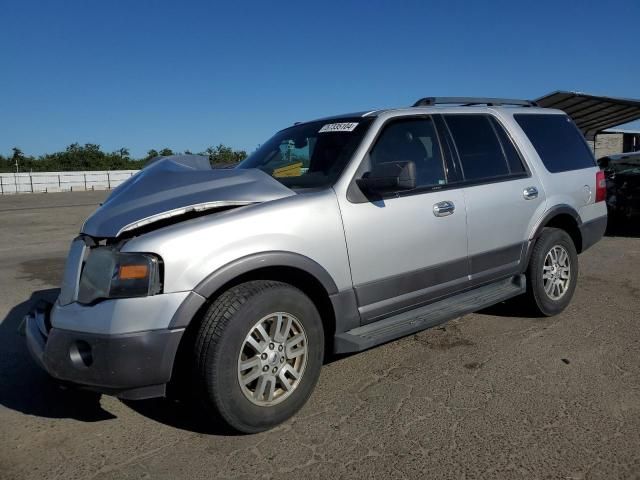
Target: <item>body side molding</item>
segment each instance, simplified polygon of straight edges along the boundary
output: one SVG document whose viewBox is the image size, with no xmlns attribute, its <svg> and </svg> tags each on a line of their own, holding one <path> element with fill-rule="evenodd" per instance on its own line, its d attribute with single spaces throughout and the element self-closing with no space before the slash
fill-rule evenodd
<svg viewBox="0 0 640 480">
<path fill-rule="evenodd" d="M 456 317 L 482 309 L 526 292 L 526 279 L 524 275 L 518 275 L 492 283 L 449 297 L 428 305 L 352 329 L 346 332 L 336 334 L 334 338 L 334 353 L 346 353 L 362 351 L 372 347 L 434 326 Z"/>
<path fill-rule="evenodd" d="M 374 322 L 389 316 L 420 307 L 464 290 L 521 273 L 521 263 L 527 242 L 521 242 L 501 248 L 483 252 L 464 258 L 381 279 L 355 286 L 360 315 L 364 324 Z"/>
</svg>

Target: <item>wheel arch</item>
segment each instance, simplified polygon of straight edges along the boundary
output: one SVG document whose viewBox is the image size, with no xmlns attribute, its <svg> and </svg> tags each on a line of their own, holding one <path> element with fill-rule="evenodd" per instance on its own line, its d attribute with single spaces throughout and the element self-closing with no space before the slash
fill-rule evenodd
<svg viewBox="0 0 640 480">
<path fill-rule="evenodd" d="M 332 295 L 338 291 L 336 284 L 330 274 L 317 262 L 303 255 L 295 253 L 282 251 L 270 251 L 248 255 L 238 259 L 218 269 L 206 277 L 194 288 L 194 292 L 207 299 L 211 298 L 216 292 L 236 279 L 251 273 L 268 269 L 288 269 L 301 272 L 312 278 L 322 286 L 328 295 Z"/>
<path fill-rule="evenodd" d="M 236 260 L 220 268 L 201 281 L 182 304 L 172 319 L 170 328 L 185 328 L 184 333 L 174 360 L 174 377 L 181 376 L 178 371 L 187 367 L 191 341 L 195 338 L 202 312 L 223 292 L 235 285 L 252 280 L 274 280 L 289 284 L 303 291 L 311 300 L 319 311 L 324 326 L 325 342 L 328 352 L 332 347 L 334 334 L 336 329 L 336 314 L 330 296 L 338 292 L 337 286 L 328 272 L 318 263 L 303 255 L 287 252 L 276 252 L 254 254 Z"/>
<path fill-rule="evenodd" d="M 548 210 L 538 224 L 530 239 L 530 245 L 532 246 L 542 233 L 543 229 L 549 227 L 562 229 L 567 232 L 572 239 L 578 253 L 582 253 L 582 236 L 580 228 L 582 222 L 578 213 L 574 208 L 568 205 L 557 205 Z"/>
</svg>

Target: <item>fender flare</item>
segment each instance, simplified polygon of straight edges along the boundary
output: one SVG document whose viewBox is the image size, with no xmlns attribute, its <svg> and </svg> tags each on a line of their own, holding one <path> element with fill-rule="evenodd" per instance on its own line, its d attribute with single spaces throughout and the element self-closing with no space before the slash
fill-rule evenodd
<svg viewBox="0 0 640 480">
<path fill-rule="evenodd" d="M 546 212 L 542 218 L 538 223 L 533 235 L 530 236 L 530 241 L 537 239 L 541 235 L 542 231 L 546 225 L 552 218 L 562 214 L 567 214 L 571 216 L 576 222 L 578 229 L 582 225 L 582 221 L 580 217 L 578 212 L 572 207 L 568 205 L 564 204 L 560 204 L 553 207 Z"/>
<path fill-rule="evenodd" d="M 572 207 L 566 204 L 560 204 L 551 208 L 547 211 L 545 213 L 538 223 L 533 233 L 529 238 L 523 251 L 523 255 L 521 261 L 525 272 L 528 267 L 533 247 L 533 246 L 550 220 L 559 215 L 564 214 L 570 215 L 576 222 L 578 229 L 580 229 L 582 222 L 578 212 Z"/>
<path fill-rule="evenodd" d="M 292 267 L 310 274 L 324 287 L 328 295 L 332 295 L 338 293 L 338 288 L 330 274 L 319 264 L 313 260 L 301 254 L 283 251 L 269 251 L 249 255 L 235 260 L 217 269 L 202 280 L 187 297 L 175 313 L 168 328 L 185 328 L 205 302 L 219 289 L 239 276 L 259 269 L 271 267 Z"/>
</svg>

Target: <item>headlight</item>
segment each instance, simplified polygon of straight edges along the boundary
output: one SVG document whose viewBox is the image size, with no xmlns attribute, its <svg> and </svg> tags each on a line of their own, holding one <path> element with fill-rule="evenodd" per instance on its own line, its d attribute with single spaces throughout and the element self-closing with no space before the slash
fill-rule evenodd
<svg viewBox="0 0 640 480">
<path fill-rule="evenodd" d="M 140 253 L 123 253 L 108 247 L 99 247 L 90 250 L 81 274 L 78 296 L 78 302 L 87 304 L 103 299 L 139 297 L 157 294 L 163 290 L 160 275 L 160 259 L 152 254 Z"/>
</svg>

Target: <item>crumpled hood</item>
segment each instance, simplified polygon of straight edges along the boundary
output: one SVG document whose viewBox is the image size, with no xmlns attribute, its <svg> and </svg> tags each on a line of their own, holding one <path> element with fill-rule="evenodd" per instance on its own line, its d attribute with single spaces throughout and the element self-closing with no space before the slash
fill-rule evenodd
<svg viewBox="0 0 640 480">
<path fill-rule="evenodd" d="M 81 229 L 81 233 L 100 238 L 113 238 L 124 232 L 161 220 L 191 212 L 217 209 L 263 202 L 291 196 L 295 193 L 259 169 L 212 169 L 207 156 L 186 155 L 163 157 L 154 161 L 115 189 L 107 199 L 86 221 Z"/>
</svg>

